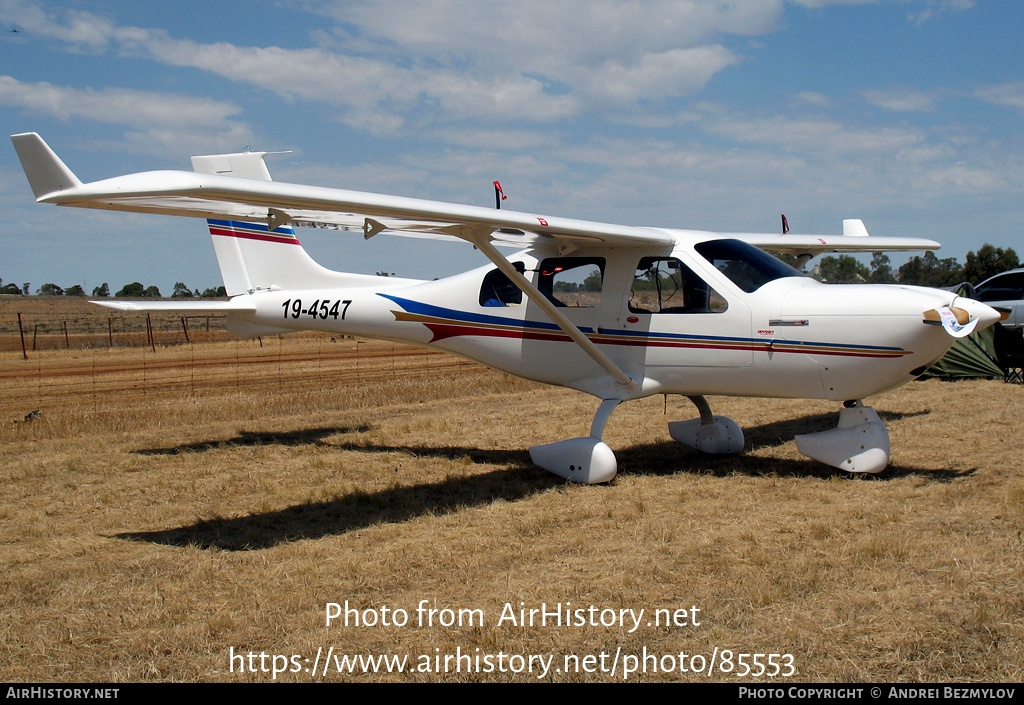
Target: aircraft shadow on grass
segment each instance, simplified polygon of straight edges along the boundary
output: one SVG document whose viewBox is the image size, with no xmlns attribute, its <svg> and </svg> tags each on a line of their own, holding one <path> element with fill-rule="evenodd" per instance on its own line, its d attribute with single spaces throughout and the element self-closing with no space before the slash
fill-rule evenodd
<svg viewBox="0 0 1024 705">
<path fill-rule="evenodd" d="M 205 441 L 160 448 L 139 449 L 133 452 L 140 455 L 175 455 L 185 453 L 198 453 L 234 447 L 253 447 L 274 445 L 289 446 L 314 445 L 333 445 L 324 442 L 325 438 L 337 434 L 362 433 L 371 430 L 369 425 L 360 426 L 316 428 L 277 432 L 253 432 L 241 431 L 236 437 L 222 440 Z"/>
<path fill-rule="evenodd" d="M 470 507 L 486 505 L 498 500 L 516 501 L 564 484 L 563 480 L 534 471 L 526 451 L 478 451 L 464 448 L 426 449 L 427 448 L 370 447 L 352 447 L 367 452 L 410 453 L 458 459 L 470 455 L 475 461 L 510 466 L 506 469 L 461 477 L 451 477 L 439 482 L 393 487 L 373 493 L 355 491 L 328 501 L 306 503 L 275 511 L 234 518 L 206 520 L 181 528 L 149 532 L 117 533 L 116 538 L 176 546 L 192 546 L 230 550 L 252 550 L 268 548 L 283 542 L 337 535 L 383 523 L 397 523 L 411 520 L 426 514 L 443 514 Z"/>
<path fill-rule="evenodd" d="M 498 501 L 517 501 L 567 483 L 559 478 L 537 471 L 525 450 L 482 450 L 477 448 L 376 445 L 326 442 L 328 436 L 370 430 L 367 426 L 317 428 L 275 433 L 241 432 L 236 438 L 137 451 L 149 455 L 212 451 L 233 446 L 288 445 L 318 445 L 346 451 L 461 460 L 468 457 L 473 463 L 495 465 L 505 469 L 459 477 L 450 477 L 440 482 L 394 487 L 378 492 L 353 492 L 328 501 L 304 503 L 276 511 L 235 518 L 206 520 L 171 530 L 117 533 L 116 538 L 176 546 L 193 546 L 231 550 L 258 550 L 291 541 L 337 535 L 383 523 L 400 523 L 427 514 L 442 514 Z M 809 460 L 764 459 L 753 456 L 705 456 L 672 441 L 634 446 L 621 451 L 622 475 L 669 475 L 678 473 L 828 478 L 842 472 Z M 745 432 L 748 448 L 776 447 L 788 442 L 795 433 L 833 427 L 836 414 L 826 413 L 750 427 Z M 856 478 L 879 481 L 915 476 L 946 483 L 974 472 L 892 466 L 882 475 Z M 888 422 L 929 413 L 924 411 L 908 413 L 882 412 Z"/>
</svg>

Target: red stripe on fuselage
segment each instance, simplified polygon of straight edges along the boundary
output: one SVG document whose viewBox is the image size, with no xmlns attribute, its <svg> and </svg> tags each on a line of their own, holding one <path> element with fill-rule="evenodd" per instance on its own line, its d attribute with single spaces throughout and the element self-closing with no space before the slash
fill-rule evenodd
<svg viewBox="0 0 1024 705">
<path fill-rule="evenodd" d="M 706 341 L 669 341 L 646 338 L 636 339 L 612 338 L 597 335 L 589 336 L 595 344 L 634 347 L 724 350 L 740 350 L 756 352 L 794 353 L 850 357 L 894 358 L 909 354 L 909 351 L 849 350 L 807 347 L 803 346 L 783 346 L 769 347 L 768 343 L 753 341 L 724 342 Z M 417 320 L 433 333 L 431 343 L 452 337 L 469 336 L 564 342 L 572 342 L 568 335 L 558 331 L 545 331 L 508 327 L 498 328 L 452 322 L 432 322 Z M 394 311 L 397 320 L 416 320 L 412 317 L 400 316 Z"/>
<path fill-rule="evenodd" d="M 211 235 L 215 235 L 272 242 L 299 245 L 298 239 L 292 235 L 283 235 L 277 236 L 269 234 L 264 234 L 248 232 L 242 232 L 235 230 L 214 226 L 210 226 Z"/>
<path fill-rule="evenodd" d="M 542 332 L 528 331 L 524 329 L 508 328 L 496 329 L 454 324 L 423 323 L 433 334 L 431 343 L 451 337 L 470 336 L 509 338 L 566 342 L 571 342 L 571 338 L 560 332 Z"/>
</svg>

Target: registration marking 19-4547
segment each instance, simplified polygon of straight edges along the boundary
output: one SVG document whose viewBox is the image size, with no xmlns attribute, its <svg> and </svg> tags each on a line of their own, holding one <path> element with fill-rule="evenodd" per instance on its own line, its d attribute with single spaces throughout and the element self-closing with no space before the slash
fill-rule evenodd
<svg viewBox="0 0 1024 705">
<path fill-rule="evenodd" d="M 288 299 L 282 305 L 284 310 L 283 317 L 297 319 L 302 315 L 306 315 L 311 318 L 326 319 L 330 317 L 336 320 L 344 320 L 348 308 L 352 300 L 343 300 L 317 299 L 307 309 L 303 307 L 301 299 Z"/>
</svg>

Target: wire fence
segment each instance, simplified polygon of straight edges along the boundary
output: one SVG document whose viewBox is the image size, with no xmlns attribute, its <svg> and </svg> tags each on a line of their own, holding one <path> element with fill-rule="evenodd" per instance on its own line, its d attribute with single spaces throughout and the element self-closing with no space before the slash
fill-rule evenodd
<svg viewBox="0 0 1024 705">
<path fill-rule="evenodd" d="M 76 316 L 36 313 L 30 315 L 14 313 L 0 316 L 0 387 L 7 406 L 6 420 L 17 423 L 35 413 L 65 412 L 110 414 L 173 407 L 184 400 L 247 399 L 250 404 L 292 405 L 296 410 L 368 403 L 371 395 L 412 393 L 412 388 L 428 389 L 447 379 L 454 381 L 471 368 L 482 369 L 466 360 L 423 348 L 314 332 L 307 332 L 247 340 L 237 339 L 225 330 L 223 315 L 176 317 L 139 314 Z"/>
<path fill-rule="evenodd" d="M 30 353 L 44 350 L 131 347 L 184 344 L 232 339 L 225 327 L 224 314 L 182 316 L 163 312 L 151 314 L 139 313 L 124 313 L 111 315 L 44 313 L 29 310 L 25 312 L 16 312 L 0 316 L 0 352 L 18 351 L 26 360 Z"/>
</svg>

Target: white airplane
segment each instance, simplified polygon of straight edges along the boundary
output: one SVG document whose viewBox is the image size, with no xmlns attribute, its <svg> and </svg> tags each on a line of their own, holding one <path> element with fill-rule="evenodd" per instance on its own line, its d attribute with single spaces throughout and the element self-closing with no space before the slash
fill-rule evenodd
<svg viewBox="0 0 1024 705">
<path fill-rule="evenodd" d="M 942 290 L 892 285 L 826 286 L 763 251 L 791 253 L 802 263 L 822 252 L 938 249 L 932 240 L 870 237 L 861 220 L 844 220 L 844 236 L 734 234 L 616 225 L 385 195 L 273 182 L 260 152 L 192 157 L 193 172 L 154 171 L 82 184 L 36 133 L 11 137 L 38 203 L 207 218 L 229 300 L 212 302 L 93 302 L 120 310 L 224 311 L 231 332 L 244 338 L 310 329 L 435 347 L 529 379 L 586 392 L 601 400 L 587 436 L 529 448 L 534 463 L 566 479 L 584 483 L 610 482 L 618 470 L 614 453 L 601 439 L 608 417 L 620 403 L 656 394 L 684 394 L 697 406 L 699 418 L 668 423 L 672 438 L 706 453 L 740 453 L 744 435 L 734 420 L 713 414 L 704 395 L 829 399 L 843 403 L 836 429 L 796 437 L 800 453 L 850 473 L 879 473 L 888 465 L 890 449 L 887 427 L 863 399 L 911 381 L 946 352 L 955 339 L 1000 320 L 1000 313 L 984 304 Z M 300 246 L 291 226 L 362 230 L 366 239 L 383 232 L 469 241 L 490 261 L 479 269 L 433 281 L 333 272 L 319 266 Z M 521 250 L 507 258 L 495 246 L 514 246 Z"/>
</svg>

